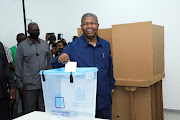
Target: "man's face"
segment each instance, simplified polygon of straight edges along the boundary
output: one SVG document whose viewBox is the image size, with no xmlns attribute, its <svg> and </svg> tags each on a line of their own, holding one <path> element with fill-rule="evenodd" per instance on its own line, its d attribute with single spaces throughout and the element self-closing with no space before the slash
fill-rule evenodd
<svg viewBox="0 0 180 120">
<path fill-rule="evenodd" d="M 39 26 L 35 24 L 31 25 L 29 30 L 27 31 L 30 32 L 39 32 Z"/>
<path fill-rule="evenodd" d="M 64 46 L 62 42 L 58 42 L 56 45 L 57 45 L 57 48 L 63 48 L 64 50 Z"/>
<path fill-rule="evenodd" d="M 88 18 L 84 18 L 82 23 L 81 28 L 83 32 L 87 38 L 91 39 L 95 37 L 96 37 L 98 28 L 99 28 L 99 24 L 97 22 L 96 18 L 92 17 L 86 17 Z"/>
<path fill-rule="evenodd" d="M 24 35 L 19 35 L 17 40 L 18 44 L 27 38 L 26 37 L 25 35 Z"/>
<path fill-rule="evenodd" d="M 40 33 L 39 26 L 35 24 L 31 24 L 29 27 L 28 32 L 29 33 L 31 38 L 35 40 L 37 40 Z"/>
</svg>

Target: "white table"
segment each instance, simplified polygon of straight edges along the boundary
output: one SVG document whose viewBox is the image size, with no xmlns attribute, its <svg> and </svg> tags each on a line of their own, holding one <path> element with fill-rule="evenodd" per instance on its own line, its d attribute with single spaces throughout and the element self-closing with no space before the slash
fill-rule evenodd
<svg viewBox="0 0 180 120">
<path fill-rule="evenodd" d="M 32 112 L 28 114 L 22 116 L 15 119 L 12 120 L 51 120 L 49 119 L 48 118 L 48 113 L 45 112 L 35 111 L 33 112 Z M 80 117 L 76 119 L 64 118 L 63 116 L 62 119 L 50 119 L 53 120 L 101 120 L 97 118 L 91 119 L 93 118 L 86 118 Z M 104 118 L 103 120 L 105 120 Z"/>
</svg>

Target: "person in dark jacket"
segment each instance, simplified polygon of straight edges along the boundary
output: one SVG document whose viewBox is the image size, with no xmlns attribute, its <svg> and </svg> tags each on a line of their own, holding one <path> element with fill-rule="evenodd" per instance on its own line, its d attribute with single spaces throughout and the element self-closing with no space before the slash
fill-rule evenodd
<svg viewBox="0 0 180 120">
<path fill-rule="evenodd" d="M 0 119 L 5 120 L 10 120 L 10 99 L 12 102 L 15 98 L 16 92 L 16 83 L 13 78 L 13 76 L 11 74 L 8 63 L 5 51 L 3 46 L 1 42 L 0 43 L 0 117 L 1 117 Z M 8 91 L 8 87 L 9 89 L 9 94 Z"/>
</svg>

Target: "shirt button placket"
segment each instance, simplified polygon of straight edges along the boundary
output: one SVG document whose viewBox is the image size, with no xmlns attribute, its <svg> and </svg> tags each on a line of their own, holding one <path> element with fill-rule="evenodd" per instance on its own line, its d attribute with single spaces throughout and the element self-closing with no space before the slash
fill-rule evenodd
<svg viewBox="0 0 180 120">
<path fill-rule="evenodd" d="M 94 47 L 94 63 L 97 64 L 96 58 L 95 55 L 96 51 Z"/>
</svg>

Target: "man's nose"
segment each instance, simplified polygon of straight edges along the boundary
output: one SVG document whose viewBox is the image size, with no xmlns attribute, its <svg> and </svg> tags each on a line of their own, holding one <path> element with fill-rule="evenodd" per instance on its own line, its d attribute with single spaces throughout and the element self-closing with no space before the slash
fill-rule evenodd
<svg viewBox="0 0 180 120">
<path fill-rule="evenodd" d="M 88 26 L 86 27 L 92 27 L 93 26 L 92 23 L 88 23 Z"/>
</svg>

